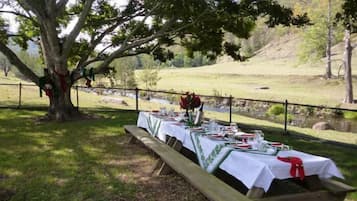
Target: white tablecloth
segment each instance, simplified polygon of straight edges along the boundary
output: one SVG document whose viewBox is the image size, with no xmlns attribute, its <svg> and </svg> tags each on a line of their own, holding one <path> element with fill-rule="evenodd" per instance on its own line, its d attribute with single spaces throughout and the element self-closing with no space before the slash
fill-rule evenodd
<svg viewBox="0 0 357 201">
<path fill-rule="evenodd" d="M 219 168 L 225 171 L 239 180 L 249 189 L 253 187 L 259 187 L 267 191 L 269 188 L 273 179 L 284 179 L 291 178 L 290 171 L 291 164 L 278 160 L 276 156 L 285 157 L 292 156 L 301 158 L 303 162 L 305 174 L 306 176 L 317 175 L 321 178 L 329 178 L 335 176 L 335 177 L 344 178 L 333 161 L 327 158 L 313 155 L 293 150 L 285 151 L 280 151 L 277 156 L 263 155 L 232 150 L 219 167 Z M 149 122 L 160 122 L 160 125 L 156 134 L 153 135 L 165 142 L 166 135 L 173 136 L 182 142 L 184 147 L 194 152 L 195 150 L 191 137 L 192 134 L 190 130 L 185 128 L 183 124 L 176 122 L 172 119 L 161 117 L 158 115 L 147 112 L 140 112 L 137 124 L 137 126 L 147 129 L 149 128 Z M 223 142 L 206 138 L 201 141 L 203 149 L 209 150 Z"/>
</svg>

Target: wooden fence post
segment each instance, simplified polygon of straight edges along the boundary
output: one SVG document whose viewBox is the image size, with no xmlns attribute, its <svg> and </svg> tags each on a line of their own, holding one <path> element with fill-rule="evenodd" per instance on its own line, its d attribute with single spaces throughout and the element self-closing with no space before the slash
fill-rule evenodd
<svg viewBox="0 0 357 201">
<path fill-rule="evenodd" d="M 232 95 L 230 95 L 229 100 L 229 122 L 232 123 L 232 103 L 233 99 Z"/>
<path fill-rule="evenodd" d="M 19 86 L 19 97 L 18 108 L 22 107 L 21 106 L 21 100 L 22 96 L 21 98 L 22 94 L 22 84 L 20 81 Z"/>
<path fill-rule="evenodd" d="M 139 89 L 137 88 L 135 88 L 136 100 L 136 112 L 139 112 L 139 101 L 138 103 L 139 99 Z"/>
<path fill-rule="evenodd" d="M 285 100 L 285 105 L 284 103 L 285 108 L 284 113 L 284 135 L 287 135 L 288 133 L 287 128 L 287 124 L 288 118 L 287 120 L 288 114 L 288 100 Z"/>
<path fill-rule="evenodd" d="M 78 85 L 76 85 L 76 99 L 77 107 L 77 111 L 79 108 L 79 96 L 78 89 Z"/>
</svg>

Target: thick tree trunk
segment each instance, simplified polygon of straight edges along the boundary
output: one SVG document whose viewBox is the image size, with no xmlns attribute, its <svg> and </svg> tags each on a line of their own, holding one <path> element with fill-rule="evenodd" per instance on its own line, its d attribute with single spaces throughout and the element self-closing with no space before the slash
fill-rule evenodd
<svg viewBox="0 0 357 201">
<path fill-rule="evenodd" d="M 55 95 L 51 98 L 50 99 L 50 103 L 48 113 L 49 118 L 58 121 L 63 121 L 72 119 L 78 117 L 79 113 L 77 109 L 73 105 L 71 101 L 70 94 L 70 88 L 64 92 L 60 91 L 58 93 L 60 94 L 56 95 Z"/>
<path fill-rule="evenodd" d="M 11 69 L 7 66 L 4 66 L 4 73 L 5 77 L 7 77 L 10 70 Z"/>
<path fill-rule="evenodd" d="M 345 97 L 344 102 L 347 103 L 353 103 L 353 95 L 352 76 L 351 63 L 352 55 L 352 51 L 353 49 L 351 45 L 350 36 L 350 30 L 345 30 L 345 39 L 344 37 L 345 43 L 344 61 L 345 71 L 344 77 L 345 81 Z"/>
<path fill-rule="evenodd" d="M 79 112 L 77 108 L 72 104 L 71 97 L 71 87 L 72 85 L 69 74 L 63 75 L 54 73 L 51 77 L 53 87 L 49 96 L 50 103 L 48 111 L 48 116 L 50 120 L 63 121 L 74 119 L 78 117 L 80 113 Z"/>
</svg>

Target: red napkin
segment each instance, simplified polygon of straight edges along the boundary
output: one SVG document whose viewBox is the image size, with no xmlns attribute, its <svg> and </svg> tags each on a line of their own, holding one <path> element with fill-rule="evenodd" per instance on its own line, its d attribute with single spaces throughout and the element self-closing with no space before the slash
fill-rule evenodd
<svg viewBox="0 0 357 201">
<path fill-rule="evenodd" d="M 297 172 L 298 170 L 298 175 L 300 178 L 300 180 L 303 180 L 305 176 L 304 168 L 303 167 L 303 163 L 301 159 L 297 157 L 279 157 L 278 155 L 277 159 L 281 161 L 291 163 L 290 175 L 294 177 L 297 177 Z"/>
<path fill-rule="evenodd" d="M 281 146 L 283 144 L 279 142 L 270 142 L 269 144 L 273 146 Z"/>
<path fill-rule="evenodd" d="M 243 149 L 247 149 L 251 148 L 251 145 L 249 144 L 232 144 L 232 146 Z"/>
<path fill-rule="evenodd" d="M 254 137 L 256 135 L 254 134 L 245 133 L 245 134 L 240 135 L 240 137 Z"/>
</svg>

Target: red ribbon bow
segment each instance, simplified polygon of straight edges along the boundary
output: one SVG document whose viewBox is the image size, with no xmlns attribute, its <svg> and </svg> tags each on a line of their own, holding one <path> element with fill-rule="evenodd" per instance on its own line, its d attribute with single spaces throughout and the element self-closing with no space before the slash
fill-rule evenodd
<svg viewBox="0 0 357 201">
<path fill-rule="evenodd" d="M 281 161 L 291 163 L 290 175 L 293 177 L 297 177 L 297 172 L 298 170 L 298 175 L 300 178 L 300 180 L 303 180 L 305 176 L 305 174 L 302 160 L 300 158 L 296 157 L 279 157 L 278 155 L 277 159 Z"/>
<path fill-rule="evenodd" d="M 65 92 L 67 88 L 66 77 L 69 73 L 67 70 L 66 74 L 61 74 L 55 70 L 54 71 L 57 75 L 58 77 L 59 75 L 60 80 L 61 88 L 63 92 Z"/>
<path fill-rule="evenodd" d="M 85 83 L 88 88 L 89 88 L 93 87 L 91 85 L 91 80 L 87 78 L 86 79 L 86 83 Z"/>
<path fill-rule="evenodd" d="M 44 89 L 46 95 L 50 98 L 54 97 L 53 96 L 53 93 L 51 89 Z"/>
</svg>

